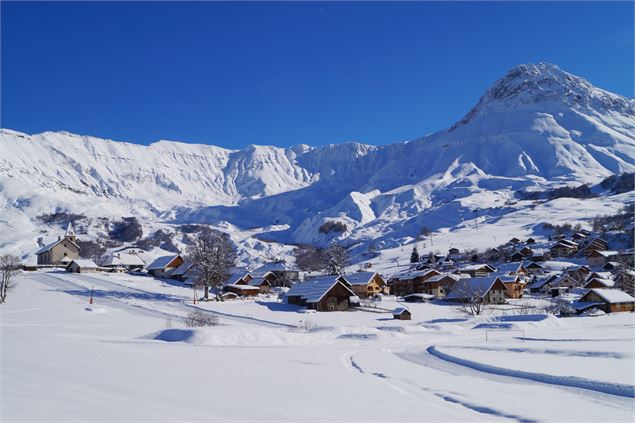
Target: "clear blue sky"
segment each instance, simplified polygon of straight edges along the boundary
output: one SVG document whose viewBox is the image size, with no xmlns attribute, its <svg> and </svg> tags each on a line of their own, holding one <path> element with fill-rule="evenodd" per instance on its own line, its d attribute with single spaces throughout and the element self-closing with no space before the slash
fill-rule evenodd
<svg viewBox="0 0 635 423">
<path fill-rule="evenodd" d="M 572 2 L 486 3 L 231 3 L 209 2 L 179 3 L 78 3 L 2 3 L 1 126 L 30 133 L 59 130 L 146 144 L 163 139 L 219 145 L 236 149 L 252 143 L 286 146 L 302 143 L 320 145 L 353 140 L 377 145 L 412 139 L 446 127 L 463 116 L 493 82 L 519 63 L 549 61 L 610 91 L 633 97 L 634 47 L 633 2 L 609 3 Z"/>
</svg>

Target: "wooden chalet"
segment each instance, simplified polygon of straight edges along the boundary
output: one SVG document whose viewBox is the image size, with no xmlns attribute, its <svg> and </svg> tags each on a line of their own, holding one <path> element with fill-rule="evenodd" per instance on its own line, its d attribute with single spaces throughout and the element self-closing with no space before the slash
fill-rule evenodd
<svg viewBox="0 0 635 423">
<path fill-rule="evenodd" d="M 535 239 L 530 237 L 531 238 L 529 238 L 524 242 L 527 244 L 534 244 L 536 242 Z"/>
<path fill-rule="evenodd" d="M 583 282 L 587 279 L 591 272 L 588 266 L 581 265 L 583 266 L 575 266 L 571 267 L 566 270 L 566 275 L 579 282 Z"/>
<path fill-rule="evenodd" d="M 390 293 L 397 296 L 402 296 L 415 293 L 422 293 L 424 289 L 423 284 L 425 281 L 434 276 L 442 274 L 438 271 L 433 269 L 409 271 L 393 277 L 389 281 Z"/>
<path fill-rule="evenodd" d="M 358 302 L 359 299 L 351 289 L 351 286 L 344 277 L 331 275 L 313 278 L 300 283 L 295 284 L 286 294 L 287 303 L 305 306 L 309 309 L 313 309 L 317 311 L 345 311 Z"/>
<path fill-rule="evenodd" d="M 593 307 L 598 308 L 607 313 L 618 312 L 632 312 L 635 308 L 635 298 L 623 291 L 616 289 L 592 289 L 581 297 L 577 304 L 579 304 L 578 309 L 587 309 Z"/>
<path fill-rule="evenodd" d="M 574 255 L 578 250 L 579 246 L 576 242 L 565 240 L 564 239 L 559 241 L 550 248 L 550 252 L 553 257 L 568 257 Z"/>
<path fill-rule="evenodd" d="M 268 279 L 272 286 L 277 287 L 291 287 L 295 282 L 299 280 L 299 271 L 284 260 L 280 260 L 267 263 L 253 270 L 252 274 L 259 275 L 263 275 L 269 272 L 276 277 L 272 279 Z"/>
<path fill-rule="evenodd" d="M 479 299 L 485 304 L 504 304 L 507 293 L 507 289 L 505 285 L 499 277 L 488 276 L 484 277 L 478 277 L 466 279 L 461 279 L 454 284 L 451 291 L 446 297 L 446 301 L 459 302 L 468 302 L 474 299 Z"/>
<path fill-rule="evenodd" d="M 144 261 L 137 255 L 135 250 L 128 251 L 124 251 L 114 252 L 103 259 L 101 266 L 112 270 L 113 271 L 141 271 L 145 265 Z"/>
<path fill-rule="evenodd" d="M 612 288 L 615 286 L 615 282 L 611 279 L 593 278 L 587 282 L 584 286 L 585 289 L 599 289 Z"/>
<path fill-rule="evenodd" d="M 386 293 L 387 289 L 387 285 L 385 281 L 378 272 L 357 272 L 345 276 L 346 280 L 351 286 L 352 291 L 360 298 L 365 298 L 373 296 L 380 293 Z"/>
<path fill-rule="evenodd" d="M 521 252 L 517 251 L 510 256 L 510 260 L 515 261 L 522 261 L 525 257 Z"/>
<path fill-rule="evenodd" d="M 184 260 L 180 254 L 174 255 L 161 256 L 154 260 L 151 264 L 146 267 L 147 272 L 151 275 L 156 277 L 163 278 L 169 278 L 174 270 L 183 264 Z"/>
<path fill-rule="evenodd" d="M 463 267 L 459 269 L 461 273 L 469 274 L 472 277 L 481 277 L 486 276 L 497 271 L 495 268 L 488 264 L 474 264 L 472 265 L 468 265 Z"/>
<path fill-rule="evenodd" d="M 594 251 L 604 251 L 608 250 L 608 243 L 604 240 L 600 238 L 595 238 L 587 243 L 583 248 L 579 250 L 578 255 L 581 256 L 586 257 Z"/>
<path fill-rule="evenodd" d="M 498 277 L 504 284 L 506 288 L 506 294 L 508 298 L 514 299 L 518 299 L 522 297 L 525 286 L 525 284 L 518 275 L 503 275 Z"/>
<path fill-rule="evenodd" d="M 530 274 L 538 274 L 544 271 L 544 267 L 539 264 L 535 262 L 532 262 L 525 266 L 526 271 Z"/>
<path fill-rule="evenodd" d="M 230 292 L 240 296 L 257 296 L 261 291 L 259 286 L 250 285 L 250 283 L 254 278 L 246 269 L 238 268 L 233 270 L 233 272 L 224 282 L 222 286 L 222 292 Z"/>
<path fill-rule="evenodd" d="M 405 308 L 401 307 L 394 309 L 392 313 L 394 319 L 403 320 L 411 320 L 411 312 Z"/>
<path fill-rule="evenodd" d="M 87 273 L 96 272 L 102 270 L 97 264 L 95 264 L 93 260 L 87 259 L 73 259 L 66 267 L 66 271 L 74 273 Z"/>
<path fill-rule="evenodd" d="M 423 293 L 431 295 L 435 298 L 440 299 L 444 298 L 451 289 L 454 284 L 461 278 L 461 275 L 446 273 L 433 276 L 422 283 Z"/>
<path fill-rule="evenodd" d="M 257 287 L 260 289 L 260 293 L 268 293 L 273 284 L 277 279 L 276 275 L 271 272 L 267 272 L 264 274 L 255 274 L 252 279 L 247 282 L 248 285 Z"/>
<path fill-rule="evenodd" d="M 619 253 L 616 251 L 592 251 L 587 257 L 587 264 L 591 267 L 600 267 L 604 266 L 608 262 L 612 260 L 610 259 Z"/>
</svg>

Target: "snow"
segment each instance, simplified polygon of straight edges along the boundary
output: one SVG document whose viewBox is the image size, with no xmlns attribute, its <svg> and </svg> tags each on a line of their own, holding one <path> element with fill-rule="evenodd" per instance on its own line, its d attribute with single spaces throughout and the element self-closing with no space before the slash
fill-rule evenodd
<svg viewBox="0 0 635 423">
<path fill-rule="evenodd" d="M 163 269 L 168 265 L 175 259 L 178 257 L 178 253 L 177 255 L 172 254 L 174 255 L 162 256 L 157 258 L 145 268 L 148 270 L 158 270 Z"/>
<path fill-rule="evenodd" d="M 487 316 L 468 317 L 455 306 L 430 303 L 408 304 L 413 321 L 393 320 L 392 310 L 405 305 L 386 295 L 380 305 L 386 310 L 321 313 L 304 313 L 302 308 L 275 301 L 275 296 L 260 296 L 254 299 L 192 304 L 192 289 L 165 280 L 116 273 L 76 274 L 43 271 L 23 273 L 0 311 L 0 334 L 2 338 L 0 416 L 4 420 L 160 420 L 281 421 L 484 421 L 536 421 L 575 420 L 632 421 L 633 407 L 633 313 L 619 313 L 593 317 L 559 318 L 541 315 L 516 315 L 514 305 L 491 307 Z M 220 316 L 219 327 L 185 328 L 179 319 L 196 307 Z M 488 330 L 474 329 L 482 323 L 512 324 L 515 330 Z M 92 286 L 95 304 L 87 304 Z"/>
<path fill-rule="evenodd" d="M 341 282 L 342 277 L 330 275 L 332 276 L 323 276 L 312 278 L 300 283 L 296 283 L 286 294 L 287 297 L 292 296 L 298 296 L 305 300 L 308 303 L 316 303 L 320 301 L 332 287 L 339 283 L 346 288 L 350 292 L 350 296 L 352 297 L 356 296 L 354 292 L 349 289 L 346 285 Z"/>
</svg>

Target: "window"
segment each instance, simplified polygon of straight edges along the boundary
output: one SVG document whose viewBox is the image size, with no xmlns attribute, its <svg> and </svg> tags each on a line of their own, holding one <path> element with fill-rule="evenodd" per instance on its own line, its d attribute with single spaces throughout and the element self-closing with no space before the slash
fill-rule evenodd
<svg viewBox="0 0 635 423">
<path fill-rule="evenodd" d="M 67 247 L 66 243 L 64 243 L 63 246 L 66 247 Z"/>
</svg>

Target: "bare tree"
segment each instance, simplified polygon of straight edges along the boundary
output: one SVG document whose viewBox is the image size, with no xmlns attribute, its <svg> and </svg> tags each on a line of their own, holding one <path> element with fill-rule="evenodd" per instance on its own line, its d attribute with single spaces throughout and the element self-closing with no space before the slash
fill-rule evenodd
<svg viewBox="0 0 635 423">
<path fill-rule="evenodd" d="M 18 272 L 21 264 L 19 259 L 15 256 L 11 255 L 4 255 L 0 257 L 0 303 L 4 303 L 6 299 L 9 288 L 11 288 L 15 276 Z"/>
<path fill-rule="evenodd" d="M 330 246 L 323 250 L 321 257 L 321 268 L 325 275 L 344 275 L 346 266 L 350 265 L 350 258 L 347 250 L 341 246 L 333 243 Z"/>
<path fill-rule="evenodd" d="M 216 288 L 216 300 L 222 300 L 221 293 L 222 284 L 229 274 L 231 268 L 235 266 L 236 258 L 236 252 L 227 234 L 214 232 L 202 233 L 192 242 L 188 249 L 186 260 L 192 263 L 194 282 L 195 287 L 204 288 L 204 297 L 207 302 L 209 299 L 209 288 Z"/>
<path fill-rule="evenodd" d="M 480 292 L 476 291 L 467 294 L 461 309 L 464 312 L 473 316 L 477 316 L 482 314 L 485 310 L 486 306 L 483 296 Z"/>
</svg>

